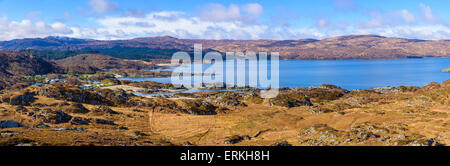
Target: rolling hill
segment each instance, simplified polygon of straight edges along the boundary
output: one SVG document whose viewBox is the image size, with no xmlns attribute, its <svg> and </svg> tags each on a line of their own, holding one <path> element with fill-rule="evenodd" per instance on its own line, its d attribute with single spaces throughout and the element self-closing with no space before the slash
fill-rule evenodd
<svg viewBox="0 0 450 166">
<path fill-rule="evenodd" d="M 17 78 L 21 78 L 24 76 L 31 75 L 46 74 L 58 70 L 58 67 L 54 64 L 43 59 L 32 55 L 32 54 L 18 52 L 8 51 L 0 51 L 0 90 L 8 86 L 15 84 Z"/>
<path fill-rule="evenodd" d="M 395 38 L 391 38 L 373 35 L 351 35 L 331 38 L 320 40 L 310 39 L 288 40 L 278 41 L 280 40 L 211 40 L 189 39 L 179 39 L 167 36 L 159 37 L 155 37 L 139 38 L 127 40 L 105 40 L 105 41 L 86 39 L 79 39 L 60 37 L 54 37 L 13 40 L 0 42 L 0 50 L 36 50 L 71 51 L 83 50 L 86 51 L 96 51 L 103 54 L 124 59 L 138 59 L 142 60 L 151 59 L 169 59 L 173 53 L 179 51 L 192 51 L 194 44 L 203 44 L 203 50 L 214 50 L 222 53 L 229 52 L 258 52 L 262 51 L 267 52 L 279 52 L 281 59 L 386 59 L 409 58 L 434 57 L 450 57 L 450 41 L 446 40 L 426 40 Z"/>
</svg>

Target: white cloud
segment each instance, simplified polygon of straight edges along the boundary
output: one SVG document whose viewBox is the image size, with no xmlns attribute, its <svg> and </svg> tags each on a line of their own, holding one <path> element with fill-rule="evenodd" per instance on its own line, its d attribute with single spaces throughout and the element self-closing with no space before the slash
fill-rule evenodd
<svg viewBox="0 0 450 166">
<path fill-rule="evenodd" d="M 26 15 L 26 19 L 33 20 L 40 20 L 42 16 L 42 13 L 40 11 L 36 11 L 34 12 L 30 12 Z"/>
<path fill-rule="evenodd" d="M 251 15 L 256 16 L 254 17 L 259 17 L 263 12 L 263 7 L 257 3 L 251 3 L 253 4 L 249 4 L 245 5 L 242 7 L 244 11 Z"/>
<path fill-rule="evenodd" d="M 130 9 L 126 10 L 123 14 L 123 16 L 128 17 L 145 17 L 146 13 L 143 11 L 136 9 Z"/>
<path fill-rule="evenodd" d="M 237 5 L 231 4 L 228 8 L 220 4 L 209 4 L 204 7 L 200 14 L 201 18 L 205 20 L 212 21 L 225 21 L 236 20 L 241 18 L 240 8 Z"/>
<path fill-rule="evenodd" d="M 74 19 L 76 18 L 72 16 L 69 12 L 65 12 L 62 17 L 55 19 L 56 22 L 66 22 Z"/>
<path fill-rule="evenodd" d="M 105 13 L 117 10 L 118 8 L 118 3 L 110 2 L 107 0 L 89 0 L 89 5 L 90 5 L 92 9 L 91 9 L 90 13 L 94 13 L 99 14 Z"/>
<path fill-rule="evenodd" d="M 183 12 L 170 12 L 154 12 L 149 14 L 142 18 L 128 17 L 110 17 L 97 20 L 102 27 L 96 29 L 96 33 L 102 34 L 96 39 L 120 39 L 147 36 L 160 36 L 167 35 L 182 38 L 209 39 L 276 39 L 280 40 L 306 38 L 317 38 L 319 39 L 341 35 L 358 34 L 373 34 L 391 37 L 401 37 L 427 39 L 450 39 L 450 31 L 447 26 L 439 25 L 432 26 L 404 25 L 397 23 L 388 24 L 379 13 L 372 13 L 372 19 L 366 22 L 354 25 L 350 24 L 343 25 L 330 23 L 326 18 L 318 19 L 317 28 L 299 27 L 297 28 L 293 27 L 273 26 L 257 24 L 247 24 L 240 21 L 210 21 L 195 17 L 188 16 Z M 413 19 L 408 16 L 407 21 L 412 22 Z M 152 26 L 140 26 L 137 24 L 150 25 Z M 327 28 L 326 30 L 321 28 Z"/>
<path fill-rule="evenodd" d="M 369 21 L 361 23 L 358 23 L 360 27 L 365 28 L 372 28 L 379 27 L 384 25 L 385 21 L 381 15 L 377 12 L 372 12 L 371 15 L 372 18 Z"/>
<path fill-rule="evenodd" d="M 357 26 L 360 28 L 372 28 L 389 27 L 403 25 L 412 24 L 416 23 L 416 19 L 414 15 L 404 8 L 403 10 L 395 11 L 390 11 L 382 13 L 378 11 L 373 11 L 370 13 L 370 19 L 364 22 L 365 21 L 356 21 Z"/>
<path fill-rule="evenodd" d="M 198 38 L 221 39 L 227 38 L 230 39 L 239 39 L 244 36 L 247 39 L 257 39 L 262 32 L 268 27 L 264 25 L 248 25 L 238 21 L 221 21 L 219 22 L 203 20 L 197 17 L 188 17 L 183 13 L 166 11 L 168 12 L 154 12 L 149 14 L 142 18 L 130 17 L 110 17 L 99 19 L 98 23 L 102 26 L 96 30 L 98 31 L 109 35 L 102 38 L 114 39 L 119 36 L 119 38 L 129 38 L 143 36 L 159 36 L 168 35 L 183 38 Z M 141 26 L 143 25 L 150 25 L 148 26 Z"/>
<path fill-rule="evenodd" d="M 450 39 L 450 30 L 448 27 L 441 25 L 424 25 L 420 26 L 403 26 L 385 27 L 381 28 L 363 29 L 359 29 L 354 31 L 354 34 L 375 34 L 383 36 L 391 37 L 410 38 L 430 40 L 445 39 Z"/>
<path fill-rule="evenodd" d="M 411 23 L 415 23 L 416 20 L 414 15 L 409 12 L 408 10 L 404 9 L 405 10 L 401 10 L 400 12 L 402 19 L 403 17 L 404 22 L 411 24 Z"/>
<path fill-rule="evenodd" d="M 139 12 L 137 16 L 135 14 L 101 17 L 91 17 L 91 21 L 97 26 L 92 27 L 82 26 L 68 26 L 61 21 L 57 21 L 53 23 L 47 23 L 40 21 L 35 21 L 27 19 L 19 21 L 10 21 L 7 16 L 0 17 L 0 40 L 8 40 L 20 38 L 55 36 L 64 36 L 80 38 L 87 38 L 104 40 L 117 39 L 127 39 L 139 37 L 162 36 L 167 35 L 182 38 L 205 39 L 272 39 L 281 40 L 307 38 L 315 38 L 319 39 L 343 35 L 356 34 L 372 34 L 390 37 L 401 37 L 425 39 L 450 39 L 449 23 L 438 23 L 430 25 L 418 24 L 412 24 L 417 20 L 409 11 L 404 10 L 387 13 L 379 13 L 375 12 L 371 13 L 371 18 L 365 22 L 345 23 L 337 23 L 325 18 L 317 19 L 317 26 L 287 26 L 274 24 L 263 24 L 256 22 L 249 22 L 249 18 L 254 17 L 258 17 L 265 11 L 257 5 L 252 4 L 237 6 L 215 6 L 218 10 L 211 10 L 215 16 L 205 20 L 203 15 L 197 16 L 191 16 L 183 12 L 171 11 L 164 11 L 145 13 Z"/>
<path fill-rule="evenodd" d="M 200 18 L 204 20 L 217 22 L 226 21 L 240 21 L 246 23 L 254 23 L 264 11 L 263 7 L 257 3 L 250 3 L 252 4 L 240 5 L 231 4 L 227 7 L 221 4 L 210 4 L 203 6 L 200 12 Z"/>
<path fill-rule="evenodd" d="M 34 23 L 30 20 L 23 20 L 19 22 L 17 21 L 11 21 L 5 16 L 0 19 L 0 40 L 9 40 L 19 38 L 43 37 L 54 35 L 59 35 L 64 36 L 74 34 L 71 28 L 62 23 L 58 22 L 52 24 L 48 24 L 42 21 L 39 21 Z"/>
<path fill-rule="evenodd" d="M 329 24 L 329 21 L 327 20 L 328 19 L 322 18 L 317 21 L 317 25 L 319 28 L 320 29 L 326 28 Z"/>
<path fill-rule="evenodd" d="M 437 17 L 434 14 L 432 10 L 429 6 L 427 6 L 422 3 L 420 3 L 419 6 L 421 9 L 423 13 L 423 17 L 429 22 L 432 22 L 433 23 L 437 21 Z"/>
</svg>

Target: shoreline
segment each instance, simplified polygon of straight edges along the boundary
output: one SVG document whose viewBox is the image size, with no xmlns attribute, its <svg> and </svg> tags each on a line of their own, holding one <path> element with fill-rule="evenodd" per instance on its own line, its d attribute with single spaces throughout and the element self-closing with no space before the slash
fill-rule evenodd
<svg viewBox="0 0 450 166">
<path fill-rule="evenodd" d="M 359 59 L 279 59 L 279 61 L 374 61 L 393 60 L 405 60 L 424 59 L 450 59 L 450 56 L 446 57 L 427 57 L 409 58 L 388 58 L 370 59 L 363 59 L 365 58 Z M 174 66 L 173 64 L 169 63 L 159 63 L 161 64 L 156 63 L 154 64 L 161 67 Z M 190 63 L 193 64 L 200 64 L 198 63 Z M 210 63 L 202 63 L 205 64 L 212 64 Z M 170 60 L 169 58 L 168 60 Z M 268 61 L 270 61 L 269 59 Z"/>
</svg>

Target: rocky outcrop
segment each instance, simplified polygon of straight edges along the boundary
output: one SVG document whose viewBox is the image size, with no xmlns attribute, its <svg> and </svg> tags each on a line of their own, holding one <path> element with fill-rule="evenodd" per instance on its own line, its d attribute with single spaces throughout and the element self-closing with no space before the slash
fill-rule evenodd
<svg viewBox="0 0 450 166">
<path fill-rule="evenodd" d="M 89 125 L 91 123 L 92 119 L 88 118 L 75 117 L 71 120 L 71 124 L 76 125 Z"/>
<path fill-rule="evenodd" d="M 43 87 L 39 89 L 39 95 L 42 96 L 58 99 L 82 103 L 92 104 L 96 105 L 107 104 L 112 104 L 107 102 L 103 102 L 103 98 L 99 95 L 94 93 L 92 93 L 89 91 L 83 90 L 77 87 L 64 83 L 57 83 L 59 84 L 54 84 Z"/>
<path fill-rule="evenodd" d="M 73 117 L 67 114 L 62 111 L 44 110 L 39 114 L 36 114 L 36 118 L 45 123 L 58 124 L 65 123 L 69 122 L 72 118 Z"/>
<path fill-rule="evenodd" d="M 96 123 L 98 124 L 109 125 L 117 126 L 114 121 L 110 121 L 102 119 L 96 119 L 95 122 Z"/>
<path fill-rule="evenodd" d="M 293 145 L 288 143 L 290 142 L 284 141 L 280 142 L 278 142 L 272 145 L 274 146 L 283 147 L 291 146 Z"/>
<path fill-rule="evenodd" d="M 373 88 L 374 91 L 380 93 L 384 94 L 389 93 L 393 93 L 400 92 L 400 90 L 394 87 L 389 86 L 385 87 Z"/>
<path fill-rule="evenodd" d="M 349 93 L 349 91 L 333 85 L 332 85 L 325 84 L 318 87 L 306 87 L 308 88 L 301 87 L 288 90 L 287 93 L 294 93 L 302 95 L 308 97 L 313 102 L 325 102 L 329 101 L 336 100 L 348 93 Z"/>
<path fill-rule="evenodd" d="M 128 99 L 134 95 L 128 94 L 124 91 L 118 90 L 120 91 L 115 91 L 107 89 L 84 90 L 66 83 L 57 83 L 59 84 L 54 84 L 43 87 L 39 89 L 39 95 L 58 99 L 76 102 L 89 104 L 96 105 L 103 105 L 116 106 L 129 105 Z"/>
<path fill-rule="evenodd" d="M 60 109 L 65 112 L 69 113 L 80 114 L 86 114 L 90 112 L 90 111 L 81 104 L 75 103 L 77 104 L 71 104 L 66 106 L 62 106 Z"/>
<path fill-rule="evenodd" d="M 30 105 L 36 98 L 33 96 L 36 94 L 27 91 L 22 94 L 15 95 L 11 97 L 9 101 L 11 105 L 15 105 L 30 106 Z"/>
<path fill-rule="evenodd" d="M 110 115 L 120 114 L 118 112 L 114 111 L 110 108 L 106 106 L 101 106 L 97 108 L 91 111 L 93 112 L 91 114 L 95 116 Z"/>
<path fill-rule="evenodd" d="M 309 98 L 306 97 L 298 94 L 292 93 L 288 93 L 290 94 L 281 94 L 274 98 L 270 99 L 268 99 L 268 105 L 271 106 L 276 106 L 285 107 L 292 108 L 290 107 L 308 106 L 312 106 L 312 104 Z"/>
<path fill-rule="evenodd" d="M 381 144 L 393 146 L 439 146 L 441 145 L 436 139 L 432 138 L 427 138 L 423 136 L 415 134 L 408 135 L 404 134 L 407 129 L 405 128 L 406 126 L 402 124 L 383 126 L 367 123 L 355 125 L 348 130 L 338 130 L 331 127 L 325 124 L 319 124 L 313 125 L 308 128 L 303 129 L 299 134 L 300 138 L 300 144 L 304 145 L 315 146 L 334 146 L 352 144 L 356 144 L 367 145 L 368 143 L 377 144 Z"/>
<path fill-rule="evenodd" d="M 219 93 L 217 94 L 206 98 L 207 101 L 214 103 L 221 106 L 247 106 L 244 102 L 243 97 L 241 94 L 234 92 L 222 92 L 224 93 Z"/>
<path fill-rule="evenodd" d="M 15 121 L 6 120 L 4 121 L 0 121 L 0 129 L 11 128 L 16 128 L 21 127 L 21 124 L 20 123 Z"/>
<path fill-rule="evenodd" d="M 200 100 L 180 100 L 179 105 L 183 111 L 189 114 L 198 115 L 213 115 L 217 114 L 215 110 L 218 108 L 208 102 Z"/>
<path fill-rule="evenodd" d="M 224 144 L 235 144 L 241 142 L 245 140 L 250 140 L 251 138 L 250 136 L 246 135 L 242 136 L 236 135 L 230 137 L 229 138 L 228 136 L 224 142 Z"/>
</svg>

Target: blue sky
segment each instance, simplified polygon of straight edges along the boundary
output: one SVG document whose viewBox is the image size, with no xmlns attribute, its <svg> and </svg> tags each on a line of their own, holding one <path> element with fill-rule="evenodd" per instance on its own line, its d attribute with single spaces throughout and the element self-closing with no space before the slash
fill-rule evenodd
<svg viewBox="0 0 450 166">
<path fill-rule="evenodd" d="M 355 34 L 373 34 L 391 37 L 430 39 L 437 40 L 450 38 L 450 1 L 446 0 L 301 0 L 267 0 L 263 1 L 237 0 L 221 0 L 217 1 L 205 0 L 63 0 L 0 0 L 0 40 L 9 40 L 19 38 L 54 36 L 65 36 L 81 38 L 106 39 L 126 39 L 139 37 L 158 36 L 168 35 L 181 38 L 226 39 L 286 39 L 315 38 L 319 39 L 337 36 Z"/>
</svg>

